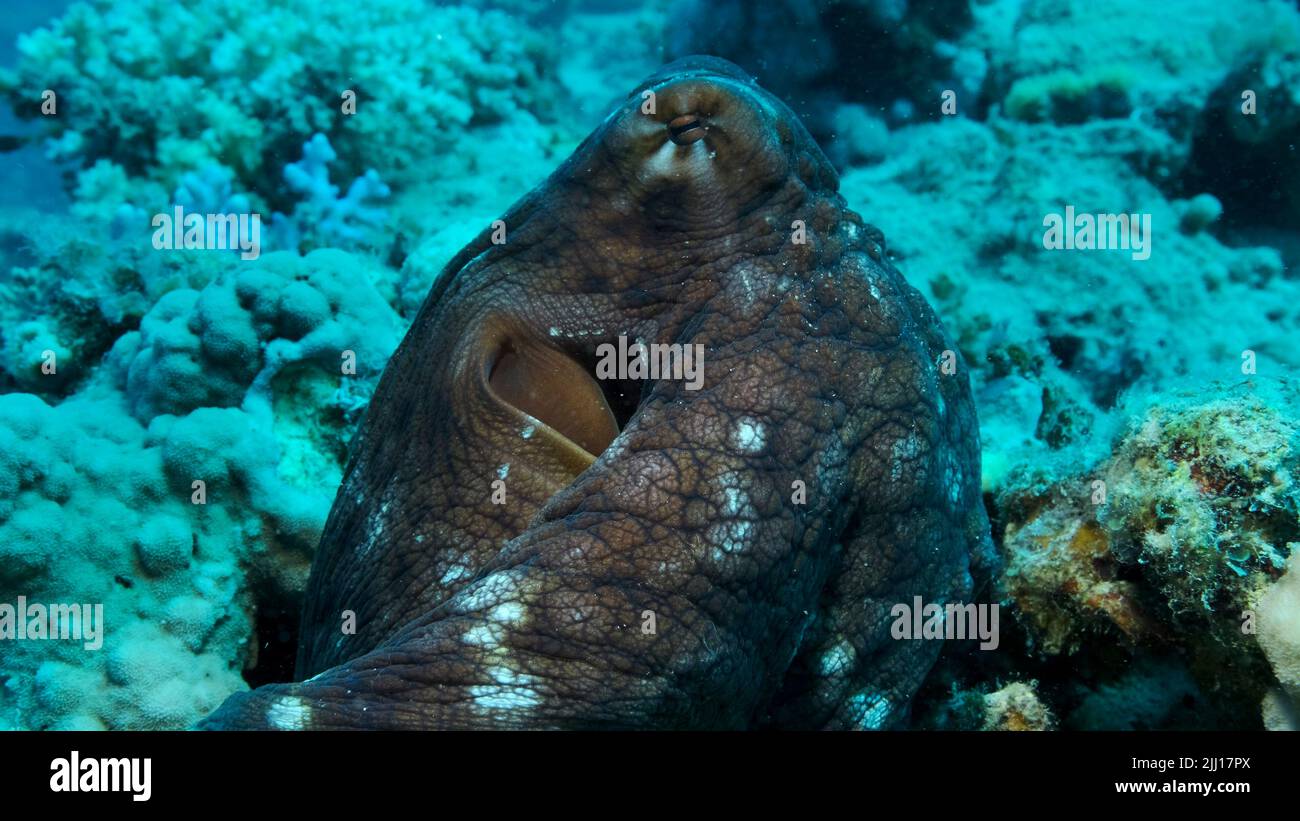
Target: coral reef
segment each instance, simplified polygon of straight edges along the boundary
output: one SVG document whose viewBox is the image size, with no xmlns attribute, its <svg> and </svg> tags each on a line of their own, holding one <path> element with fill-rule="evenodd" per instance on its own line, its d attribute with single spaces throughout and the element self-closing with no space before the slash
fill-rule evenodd
<svg viewBox="0 0 1300 821">
<path fill-rule="evenodd" d="M 842 181 L 846 199 L 874 217 L 889 240 L 889 251 L 917 286 L 929 292 L 952 324 L 966 361 L 974 364 L 984 437 L 985 484 L 996 489 L 1011 465 L 1036 465 L 1046 475 L 1057 465 L 1097 457 L 1115 423 L 1118 398 L 1127 391 L 1165 391 L 1185 379 L 1227 378 L 1240 373 L 1243 351 L 1253 351 L 1260 374 L 1284 375 L 1300 328 L 1300 282 L 1289 276 L 1280 252 L 1270 247 L 1231 247 L 1206 229 L 1188 233 L 1177 229 L 1186 214 L 1131 164 L 1131 154 L 1151 149 L 1143 134 L 1126 123 L 1090 132 L 1095 123 L 1065 128 L 960 119 L 943 124 L 924 124 L 892 135 L 885 162 L 848 171 Z M 1080 210 L 1109 210 L 1111 202 L 1150 214 L 1156 243 L 1150 260 L 1140 261 L 1123 252 L 1043 253 L 1042 218 L 1074 203 Z M 1212 313 L 1207 307 L 1222 302 L 1235 306 L 1230 313 Z M 1162 271 L 1181 271 L 1177 283 L 1164 281 Z"/>
<path fill-rule="evenodd" d="M 52 407 L 35 396 L 17 393 L 0 396 L 6 485 L 0 493 L 0 590 L 66 601 L 101 601 L 105 608 L 107 653 L 80 653 L 59 643 L 4 649 L 0 726 L 158 728 L 189 726 L 245 682 L 240 673 L 259 664 L 255 627 L 260 609 L 297 611 L 312 554 L 346 456 L 345 444 L 376 378 L 401 335 L 401 321 L 372 285 L 372 262 L 334 250 L 320 250 L 301 257 L 281 251 L 241 265 L 234 255 L 222 255 L 229 269 L 199 290 L 179 288 L 165 293 L 134 330 L 119 336 L 102 367 L 75 395 Z M 345 368 L 345 351 L 354 355 L 355 368 Z"/>
<path fill-rule="evenodd" d="M 88 225 L 72 216 L 15 217 L 0 223 L 0 261 L 8 274 L 0 280 L 0 337 L 9 356 L 0 361 L 0 384 L 9 390 L 21 389 L 49 397 L 64 396 L 85 380 L 119 336 L 134 327 L 164 293 L 177 288 L 202 288 L 230 264 L 219 255 L 200 251 L 154 252 L 148 241 L 148 221 L 137 222 L 138 232 L 129 239 L 113 239 L 106 224 Z M 42 373 L 42 352 L 51 347 L 40 343 L 42 335 L 47 342 L 57 339 L 55 374 Z"/>
<path fill-rule="evenodd" d="M 769 2 L 675 0 L 666 14 L 675 24 L 665 29 L 666 57 L 708 52 L 737 62 L 794 107 L 817 137 L 830 136 L 830 118 L 840 102 L 849 101 L 886 108 L 894 122 L 933 118 L 927 102 L 939 100 L 943 90 L 958 89 L 973 101 L 983 83 L 988 61 L 977 51 L 958 47 L 959 38 L 973 23 L 972 6 L 964 0 L 912 3 L 902 0 L 784 0 Z"/>
<path fill-rule="evenodd" d="M 1299 392 L 1292 384 L 1259 382 L 1167 396 L 1133 415 L 1107 460 L 1045 489 L 1034 482 L 1010 483 L 998 500 L 1006 520 L 1002 543 L 1006 562 L 1003 591 L 1029 633 L 1031 646 L 1045 655 L 1095 653 L 1099 635 L 1114 635 L 1134 655 L 1172 646 L 1186 651 L 1190 676 L 1226 703 L 1256 703 L 1270 682 L 1261 647 L 1283 660 L 1289 598 L 1279 579 L 1300 537 L 1300 422 L 1293 414 Z M 1270 602 L 1269 617 L 1252 618 L 1258 602 Z M 1273 660 L 1274 668 L 1286 670 L 1286 661 Z"/>
<path fill-rule="evenodd" d="M 0 644 L 0 727 L 187 727 L 236 689 L 285 677 L 306 567 L 377 374 L 449 259 L 570 154 L 622 91 L 667 58 L 700 51 L 735 59 L 792 105 L 838 167 L 847 204 L 883 231 L 891 259 L 937 308 L 969 368 L 980 416 L 984 494 L 1004 564 L 979 599 L 1006 606 L 999 652 L 949 647 L 916 706 L 914 725 L 965 729 L 1060 726 L 1072 730 L 1297 726 L 1297 394 L 1290 385 L 1300 333 L 1300 11 L 1284 0 L 1134 5 L 1117 0 L 783 0 L 773 3 L 636 0 L 614 3 L 477 0 L 441 6 L 414 0 L 191 3 L 87 0 L 34 24 L 9 16 L 0 60 L 1 152 L 0 241 L 0 603 L 18 596 L 104 602 L 108 632 L 101 653 L 60 642 Z M 191 212 L 262 214 L 263 257 L 150 247 L 150 216 L 178 205 Z M 1045 250 L 1043 219 L 1065 209 L 1150 215 L 1150 254 Z M 56 92 L 57 113 L 40 112 L 44 89 Z M 206 505 L 192 503 L 193 481 L 204 481 Z"/>
<path fill-rule="evenodd" d="M 47 119 L 50 152 L 86 165 L 108 158 L 133 178 L 153 179 L 170 191 L 184 174 L 215 163 L 232 169 L 239 187 L 279 206 L 280 159 L 317 133 L 327 134 L 348 177 L 373 168 L 388 181 L 408 179 L 423 158 L 451 148 L 465 127 L 495 121 L 520 108 L 545 109 L 547 50 L 544 38 L 504 13 L 456 6 L 432 7 L 414 0 L 356 3 L 297 0 L 272 4 L 246 0 L 192 8 L 165 0 L 126 4 L 96 0 L 76 4 L 49 26 L 21 37 L 19 64 L 0 78 L 0 88 L 20 115 L 38 117 L 42 89 L 52 89 L 65 100 L 61 114 Z M 159 100 L 187 100 L 186 106 L 158 105 Z M 344 111 L 352 91 L 356 114 Z"/>
<path fill-rule="evenodd" d="M 360 244 L 384 222 L 385 212 L 377 203 L 389 197 L 390 191 L 372 168 L 352 182 L 345 195 L 339 197 L 339 188 L 330 182 L 328 166 L 337 156 L 325 135 L 317 133 L 304 146 L 301 161 L 287 165 L 283 174 L 289 188 L 301 197 L 291 215 L 274 214 L 271 226 L 275 244 L 283 248 L 296 250 L 322 247 L 349 248 Z"/>
<path fill-rule="evenodd" d="M 367 269 L 374 264 L 333 249 L 320 249 L 300 259 L 286 252 L 270 253 L 251 266 L 239 267 L 200 290 L 180 289 L 167 293 L 141 321 L 140 329 L 123 335 L 109 354 L 109 363 L 121 376 L 133 415 L 145 420 L 161 413 L 184 413 L 200 407 L 228 407 L 243 404 L 248 389 L 256 384 L 264 390 L 286 366 L 307 361 L 340 374 L 350 351 L 357 375 L 375 377 L 398 341 L 402 327 L 397 316 L 374 287 Z"/>
<path fill-rule="evenodd" d="M 189 504 L 189 475 L 217 476 L 168 453 L 168 436 L 150 432 L 127 414 L 113 396 L 77 397 L 52 408 L 32 395 L 8 394 L 0 398 L 0 436 L 3 440 L 4 515 L 0 518 L 0 590 L 23 592 L 32 599 L 103 603 L 104 652 L 84 652 L 79 642 L 12 643 L 5 651 L 0 698 L 0 728 L 171 728 L 188 726 L 243 683 L 239 672 L 254 649 L 249 587 L 235 557 L 245 550 L 238 527 L 227 518 L 234 505 L 197 508 Z M 176 489 L 168 480 L 168 471 L 180 472 L 184 486 Z"/>
<path fill-rule="evenodd" d="M 447 223 L 456 237 L 475 234 L 527 185 L 543 177 L 588 125 L 577 121 L 556 132 L 537 119 L 550 114 L 555 53 L 533 26 L 547 15 L 538 6 L 523 18 L 488 9 L 427 6 L 414 0 L 371 3 L 239 3 L 211 9 L 156 2 L 127 5 L 98 0 L 74 5 L 46 27 L 19 38 L 18 63 L 0 71 L 4 95 L 56 160 L 69 161 L 70 213 L 6 212 L 0 224 L 0 380 L 11 485 L 0 496 L 0 529 L 7 531 L 1 592 L 105 603 L 107 653 L 86 654 L 62 644 L 0 646 L 0 727 L 188 727 L 234 689 L 288 675 L 305 572 L 347 456 L 347 442 L 405 325 L 396 307 L 413 314 L 434 275 L 462 240 L 432 241 L 403 268 L 405 236 L 422 236 Z M 267 249 L 258 261 L 206 250 L 157 251 L 149 245 L 149 215 L 176 206 L 197 213 L 262 213 Z M 41 117 L 38 108 L 45 87 L 58 93 L 58 116 Z M 379 177 L 397 184 L 391 212 L 377 206 L 391 193 Z M 186 106 L 157 106 L 158 99 L 187 99 Z M 331 179 L 357 179 L 342 194 Z"/>
</svg>

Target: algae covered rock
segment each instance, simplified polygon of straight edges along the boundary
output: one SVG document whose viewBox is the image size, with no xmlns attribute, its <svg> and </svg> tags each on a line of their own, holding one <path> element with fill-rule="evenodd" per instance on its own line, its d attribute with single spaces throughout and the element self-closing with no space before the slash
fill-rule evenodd
<svg viewBox="0 0 1300 821">
<path fill-rule="evenodd" d="M 1285 567 L 1290 543 L 1300 538 L 1300 421 L 1294 415 L 1294 390 L 1291 403 L 1275 406 L 1245 390 L 1227 390 L 1214 397 L 1206 396 L 1154 406 L 1136 421 L 1101 476 L 1107 487 L 1107 502 L 1099 513 L 1112 538 L 1115 557 L 1121 564 L 1140 567 L 1144 582 L 1157 590 L 1168 608 L 1167 617 L 1172 624 L 1198 620 L 1216 613 L 1239 613 L 1248 604 L 1249 592 L 1263 581 L 1276 579 Z"/>
<path fill-rule="evenodd" d="M 1055 729 L 1056 721 L 1050 710 L 1040 700 L 1036 691 L 1036 682 L 1014 682 L 984 697 L 984 715 L 981 729 L 988 731 L 1042 731 Z"/>
<path fill-rule="evenodd" d="M 999 503 L 1007 516 L 1003 547 L 1007 570 L 1001 587 L 1037 650 L 1047 654 L 1094 655 L 1116 638 L 1138 658 L 1159 648 L 1179 648 L 1193 677 L 1226 709 L 1253 703 L 1275 685 L 1263 650 L 1285 686 L 1287 624 L 1292 624 L 1283 574 L 1300 534 L 1300 422 L 1295 385 L 1260 381 L 1173 395 L 1138 407 L 1107 460 L 1044 489 L 1031 484 L 1005 492 Z M 1262 606 L 1270 617 L 1256 616 Z"/>
</svg>

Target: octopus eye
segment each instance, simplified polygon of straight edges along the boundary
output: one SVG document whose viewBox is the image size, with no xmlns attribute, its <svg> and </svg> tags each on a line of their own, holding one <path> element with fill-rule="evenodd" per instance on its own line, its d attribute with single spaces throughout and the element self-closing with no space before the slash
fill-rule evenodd
<svg viewBox="0 0 1300 821">
<path fill-rule="evenodd" d="M 668 128 L 671 140 L 678 145 L 686 145 L 696 142 L 705 135 L 705 128 L 699 117 L 693 114 L 685 114 L 675 118 L 668 123 Z"/>
</svg>

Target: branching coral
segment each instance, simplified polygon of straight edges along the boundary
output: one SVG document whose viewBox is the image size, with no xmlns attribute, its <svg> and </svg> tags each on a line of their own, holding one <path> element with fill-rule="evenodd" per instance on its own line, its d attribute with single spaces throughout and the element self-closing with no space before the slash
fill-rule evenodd
<svg viewBox="0 0 1300 821">
<path fill-rule="evenodd" d="M 330 184 L 329 165 L 338 157 L 324 135 L 318 133 L 303 145 L 303 158 L 285 167 L 284 176 L 289 188 L 301 197 L 291 215 L 274 214 L 271 227 L 276 247 L 295 250 L 323 247 L 350 248 L 362 243 L 384 221 L 385 213 L 375 202 L 388 198 L 390 191 L 372 168 L 353 181 L 344 196 L 340 197 L 338 186 Z"/>
</svg>

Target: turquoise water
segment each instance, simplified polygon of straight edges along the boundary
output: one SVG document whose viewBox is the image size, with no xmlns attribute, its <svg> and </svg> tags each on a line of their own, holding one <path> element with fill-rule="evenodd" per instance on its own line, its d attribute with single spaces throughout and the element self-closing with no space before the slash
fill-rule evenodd
<svg viewBox="0 0 1300 821">
<path fill-rule="evenodd" d="M 11 2 L 0 35 L 0 381 L 0 604 L 79 604 L 86 641 L 8 636 L 0 606 L 0 729 L 155 729 L 191 727 L 237 691 L 291 679 L 311 560 L 375 384 L 444 266 L 518 199 L 547 178 L 642 80 L 676 57 L 706 53 L 732 60 L 791 108 L 837 169 L 844 202 L 884 234 L 888 258 L 934 308 L 959 350 L 979 412 L 983 492 L 998 561 L 976 575 L 972 602 L 1001 609 L 997 650 L 953 640 L 893 722 L 912 728 L 1184 729 L 1293 727 L 1300 690 L 1300 571 L 1286 572 L 1300 534 L 1300 414 L 1295 385 L 1300 319 L 1300 11 L 1294 2 L 1187 0 L 1139 7 L 1119 0 L 669 2 L 255 2 Z M 185 213 L 244 215 L 223 249 L 185 233 Z"/>
</svg>

